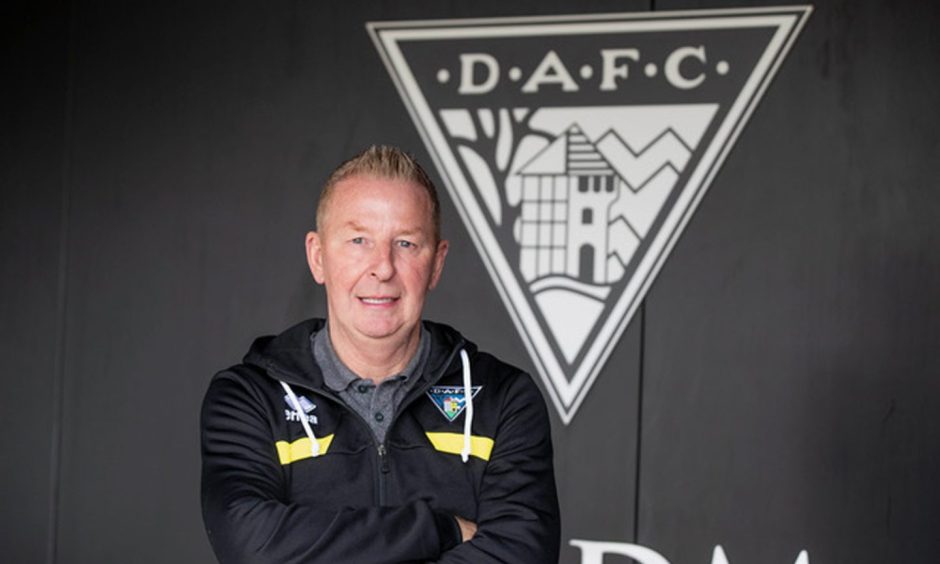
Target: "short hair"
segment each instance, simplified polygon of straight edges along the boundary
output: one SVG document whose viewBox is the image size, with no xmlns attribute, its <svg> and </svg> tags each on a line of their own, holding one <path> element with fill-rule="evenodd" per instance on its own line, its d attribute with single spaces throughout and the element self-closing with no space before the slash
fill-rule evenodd
<svg viewBox="0 0 940 564">
<path fill-rule="evenodd" d="M 357 176 L 370 176 L 383 179 L 403 180 L 418 184 L 425 189 L 430 201 L 432 226 L 435 242 L 440 241 L 441 235 L 440 205 L 436 187 L 426 172 L 412 155 L 394 146 L 372 145 L 341 164 L 330 174 L 322 188 L 316 212 L 317 229 L 321 228 L 327 208 L 335 190 L 335 186 L 345 179 Z"/>
</svg>

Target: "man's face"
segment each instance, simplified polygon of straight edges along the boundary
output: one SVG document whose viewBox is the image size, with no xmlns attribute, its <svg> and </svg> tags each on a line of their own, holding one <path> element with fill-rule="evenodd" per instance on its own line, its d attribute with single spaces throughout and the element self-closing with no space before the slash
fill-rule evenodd
<svg viewBox="0 0 940 564">
<path fill-rule="evenodd" d="M 331 338 L 361 343 L 363 338 L 400 340 L 403 344 L 416 335 L 426 295 L 438 282 L 447 250 L 447 241 L 436 241 L 432 223 L 430 197 L 421 185 L 407 181 L 354 175 L 336 184 L 317 232 L 307 234 L 307 257 L 314 279 L 326 288 Z"/>
</svg>

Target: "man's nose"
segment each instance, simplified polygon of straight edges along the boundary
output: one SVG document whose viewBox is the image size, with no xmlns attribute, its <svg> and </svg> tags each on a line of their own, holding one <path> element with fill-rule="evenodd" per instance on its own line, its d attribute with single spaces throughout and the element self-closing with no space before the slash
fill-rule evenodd
<svg viewBox="0 0 940 564">
<path fill-rule="evenodd" d="M 371 267 L 371 275 L 379 280 L 384 281 L 389 279 L 394 276 L 395 271 L 393 249 L 392 244 L 386 245 L 378 245 L 375 250 Z"/>
</svg>

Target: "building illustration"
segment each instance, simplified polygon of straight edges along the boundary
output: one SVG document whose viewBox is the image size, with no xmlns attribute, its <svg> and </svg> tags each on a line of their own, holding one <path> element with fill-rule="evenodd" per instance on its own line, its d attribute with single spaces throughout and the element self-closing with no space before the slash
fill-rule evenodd
<svg viewBox="0 0 940 564">
<path fill-rule="evenodd" d="M 522 181 L 521 211 L 515 233 L 520 249 L 520 273 L 530 283 L 546 276 L 561 275 L 588 285 L 605 286 L 615 283 L 623 276 L 625 268 L 674 184 L 689 155 L 689 150 L 671 130 L 665 130 L 637 155 L 610 129 L 595 142 L 591 141 L 578 125 L 572 125 L 517 172 Z"/>
<path fill-rule="evenodd" d="M 522 204 L 517 240 L 520 245 L 520 270 L 527 281 L 553 274 L 561 274 L 591 284 L 605 284 L 610 282 L 607 265 L 608 251 L 608 211 L 612 202 L 617 198 L 618 179 L 615 171 L 578 127 L 574 126 L 558 138 L 517 173 L 522 177 Z"/>
<path fill-rule="evenodd" d="M 560 361 L 575 366 L 610 311 L 612 296 L 619 296 L 645 239 L 654 235 L 656 222 L 688 164 L 697 141 L 710 118 L 711 107 L 676 108 L 666 105 L 660 108 L 625 109 L 610 116 L 607 110 L 587 108 L 542 108 L 529 115 L 525 109 L 514 109 L 511 118 L 524 121 L 521 135 L 506 124 L 510 111 L 469 110 L 457 108 L 442 110 L 440 118 L 457 143 L 456 149 L 473 181 L 479 209 L 489 214 L 493 227 L 501 227 L 506 220 L 508 229 L 499 230 L 501 251 L 514 269 L 503 277 L 518 282 L 540 316 L 533 321 L 540 325 Z M 493 149 L 496 157 L 492 162 L 480 156 Z M 501 170 L 509 170 L 506 177 L 498 179 Z M 660 119 L 647 119 L 658 112 Z"/>
</svg>

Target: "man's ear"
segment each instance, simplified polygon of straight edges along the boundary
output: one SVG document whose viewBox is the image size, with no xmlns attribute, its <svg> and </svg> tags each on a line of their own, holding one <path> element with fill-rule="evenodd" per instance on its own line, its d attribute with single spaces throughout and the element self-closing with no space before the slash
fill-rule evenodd
<svg viewBox="0 0 940 564">
<path fill-rule="evenodd" d="M 431 278 L 428 286 L 428 290 L 432 290 L 438 283 L 440 279 L 448 250 L 449 246 L 449 242 L 445 240 L 438 241 L 438 244 L 435 253 L 434 263 Z"/>
<path fill-rule="evenodd" d="M 307 233 L 305 241 L 306 255 L 309 268 L 314 279 L 319 284 L 324 284 L 323 257 L 323 250 L 321 238 L 317 232 L 312 231 Z"/>
</svg>

